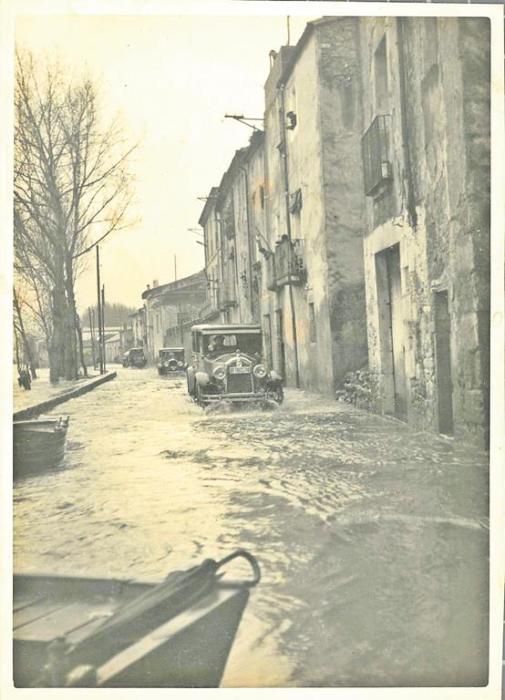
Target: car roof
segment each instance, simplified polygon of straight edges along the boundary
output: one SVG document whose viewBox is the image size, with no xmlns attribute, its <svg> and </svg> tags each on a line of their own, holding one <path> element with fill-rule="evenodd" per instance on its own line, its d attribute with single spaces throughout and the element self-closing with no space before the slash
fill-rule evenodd
<svg viewBox="0 0 505 700">
<path fill-rule="evenodd" d="M 261 328 L 259 325 L 251 324 L 229 324 L 223 325 L 199 324 L 191 328 L 191 332 L 200 332 L 204 334 L 242 333 L 257 332 L 261 332 Z"/>
<path fill-rule="evenodd" d="M 171 346 L 169 347 L 164 347 L 159 349 L 159 352 L 168 351 L 182 351 L 186 348 L 178 346 Z"/>
</svg>

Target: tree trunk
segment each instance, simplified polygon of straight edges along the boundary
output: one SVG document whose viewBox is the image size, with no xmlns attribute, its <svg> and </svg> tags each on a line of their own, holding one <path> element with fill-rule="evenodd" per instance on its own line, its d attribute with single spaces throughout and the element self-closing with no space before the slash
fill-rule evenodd
<svg viewBox="0 0 505 700">
<path fill-rule="evenodd" d="M 35 364 L 29 343 L 26 334 L 22 317 L 20 305 L 17 296 L 16 292 L 14 290 L 13 299 L 16 313 L 19 325 L 19 330 L 23 344 L 24 353 L 28 361 L 29 366 L 32 378 L 36 379 L 37 377 L 35 366 Z"/>
<path fill-rule="evenodd" d="M 59 286 L 52 289 L 52 305 L 53 327 L 53 332 L 50 345 L 48 349 L 50 369 L 50 383 L 59 383 L 60 377 L 64 375 L 64 309 L 65 305 L 64 290 Z"/>
<path fill-rule="evenodd" d="M 19 353 L 19 346 L 18 335 L 16 331 L 15 334 L 15 350 L 16 362 L 18 373 L 19 374 L 21 370 L 21 365 Z"/>
<path fill-rule="evenodd" d="M 76 318 L 75 320 L 78 339 L 79 353 L 80 357 L 80 361 L 83 371 L 84 377 L 88 377 L 87 367 L 85 362 L 83 344 L 82 331 L 79 317 L 76 313 Z"/>
<path fill-rule="evenodd" d="M 65 273 L 66 305 L 67 305 L 65 317 L 66 324 L 65 347 L 65 377 L 69 380 L 73 380 L 78 378 L 77 341 L 77 335 L 76 320 L 77 316 L 74 292 L 73 287 L 73 280 L 72 259 L 70 254 L 67 254 L 65 261 Z"/>
</svg>

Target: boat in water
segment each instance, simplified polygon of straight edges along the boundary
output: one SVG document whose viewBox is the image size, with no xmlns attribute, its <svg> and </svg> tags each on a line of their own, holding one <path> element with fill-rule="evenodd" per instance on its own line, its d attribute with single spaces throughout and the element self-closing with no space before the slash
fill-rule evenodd
<svg viewBox="0 0 505 700">
<path fill-rule="evenodd" d="M 66 687 L 218 687 L 251 589 L 261 579 L 257 560 L 246 550 L 237 550 L 220 561 L 209 559 L 187 570 L 172 572 L 159 584 L 128 580 L 27 574 L 14 576 L 14 610 L 13 614 L 14 640 L 14 684 L 18 688 Z M 252 569 L 252 577 L 229 581 L 224 568 L 231 560 L 246 560 Z"/>
<path fill-rule="evenodd" d="M 51 418 L 47 417 L 30 420 L 21 420 L 13 422 L 13 458 L 14 478 L 25 475 L 57 467 L 63 462 L 69 419 L 68 417 Z"/>
</svg>

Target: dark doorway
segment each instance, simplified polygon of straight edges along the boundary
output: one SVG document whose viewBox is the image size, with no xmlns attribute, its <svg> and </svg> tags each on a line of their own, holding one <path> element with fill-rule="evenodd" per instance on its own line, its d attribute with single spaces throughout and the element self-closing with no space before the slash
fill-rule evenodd
<svg viewBox="0 0 505 700">
<path fill-rule="evenodd" d="M 440 291 L 434 293 L 435 325 L 435 342 L 436 368 L 438 403 L 438 428 L 441 433 L 453 435 L 452 382 L 451 359 L 451 329 L 447 291 Z"/>
<path fill-rule="evenodd" d="M 270 314 L 265 314 L 263 318 L 264 320 L 263 328 L 264 332 L 264 336 L 265 358 L 268 366 L 271 367 L 273 366 L 272 347 L 272 336 L 271 319 Z"/>
<path fill-rule="evenodd" d="M 285 347 L 284 343 L 283 320 L 283 313 L 281 309 L 275 310 L 276 320 L 276 330 L 277 352 L 278 370 L 284 380 L 286 380 L 285 369 Z"/>
<path fill-rule="evenodd" d="M 387 249 L 377 254 L 376 259 L 377 290 L 379 311 L 379 330 L 381 350 L 381 363 L 384 380 L 384 409 L 386 413 L 391 413 L 401 420 L 407 420 L 407 386 L 405 368 L 405 327 L 402 298 L 399 243 Z"/>
</svg>

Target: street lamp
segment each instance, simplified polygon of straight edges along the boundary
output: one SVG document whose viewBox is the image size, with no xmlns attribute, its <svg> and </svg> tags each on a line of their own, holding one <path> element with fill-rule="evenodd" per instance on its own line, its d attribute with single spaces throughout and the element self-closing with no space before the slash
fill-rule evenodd
<svg viewBox="0 0 505 700">
<path fill-rule="evenodd" d="M 187 231 L 194 233 L 196 235 L 200 236 L 204 239 L 204 235 L 200 229 L 192 228 L 187 228 Z M 198 244 L 203 246 L 205 250 L 207 249 L 207 245 L 205 241 L 203 240 L 199 240 L 194 241 Z"/>
<path fill-rule="evenodd" d="M 258 121 L 263 122 L 264 120 L 263 118 L 259 118 L 245 117 L 244 115 L 236 114 L 225 114 L 223 118 L 233 119 L 247 126 L 255 131 L 262 131 L 254 125 L 247 122 L 254 121 Z"/>
</svg>

